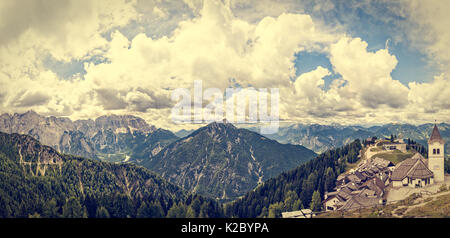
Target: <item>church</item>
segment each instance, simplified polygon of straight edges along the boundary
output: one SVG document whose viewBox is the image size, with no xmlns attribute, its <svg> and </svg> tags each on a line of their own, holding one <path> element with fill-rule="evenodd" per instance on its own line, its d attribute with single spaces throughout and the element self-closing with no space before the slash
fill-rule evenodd
<svg viewBox="0 0 450 238">
<path fill-rule="evenodd" d="M 391 176 L 391 180 L 393 187 L 409 186 L 410 187 L 422 187 L 436 183 L 444 182 L 444 159 L 445 155 L 444 150 L 445 141 L 442 138 L 436 124 L 434 127 L 428 142 L 428 159 L 425 159 L 421 154 L 417 153 L 410 158 L 403 161 L 396 166 Z"/>
</svg>

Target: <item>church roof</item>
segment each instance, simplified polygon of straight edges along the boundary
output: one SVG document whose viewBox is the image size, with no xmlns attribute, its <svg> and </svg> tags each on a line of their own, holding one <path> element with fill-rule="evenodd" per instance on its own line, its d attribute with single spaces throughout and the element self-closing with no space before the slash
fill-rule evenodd
<svg viewBox="0 0 450 238">
<path fill-rule="evenodd" d="M 425 164 L 420 160 L 418 160 L 418 161 L 411 169 L 408 173 L 407 176 L 413 179 L 416 179 L 429 178 L 433 177 L 433 172 L 429 170 Z"/>
<path fill-rule="evenodd" d="M 438 142 L 442 144 L 444 144 L 444 141 L 441 136 L 436 124 L 435 124 L 431 135 L 428 141 L 429 144 L 434 142 Z"/>
<path fill-rule="evenodd" d="M 418 153 L 417 153 L 412 157 L 403 161 L 397 165 L 392 173 L 391 180 L 398 181 L 400 181 L 407 177 L 414 179 L 420 179 L 433 177 L 433 173 L 432 171 L 428 169 L 428 162 L 423 156 Z"/>
</svg>

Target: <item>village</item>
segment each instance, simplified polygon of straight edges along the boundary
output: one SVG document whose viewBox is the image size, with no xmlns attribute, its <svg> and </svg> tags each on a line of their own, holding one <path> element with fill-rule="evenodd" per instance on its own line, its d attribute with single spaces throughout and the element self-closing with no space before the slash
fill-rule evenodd
<svg viewBox="0 0 450 238">
<path fill-rule="evenodd" d="M 384 205 L 402 200 L 415 193 L 423 193 L 432 194 L 437 192 L 442 185 L 450 184 L 450 176 L 444 175 L 444 148 L 445 142 L 442 138 L 436 125 L 435 125 L 428 141 L 428 160 L 416 150 L 417 148 L 406 143 L 402 138 L 393 139 L 372 137 L 365 140 L 365 146 L 360 152 L 358 162 L 355 167 L 341 174 L 337 177 L 336 186 L 334 190 L 324 194 L 324 196 L 322 212 L 339 211 L 347 211 Z M 282 213 L 283 218 L 312 218 L 317 214 L 309 209 L 303 209 L 299 211 L 287 212 Z"/>
</svg>

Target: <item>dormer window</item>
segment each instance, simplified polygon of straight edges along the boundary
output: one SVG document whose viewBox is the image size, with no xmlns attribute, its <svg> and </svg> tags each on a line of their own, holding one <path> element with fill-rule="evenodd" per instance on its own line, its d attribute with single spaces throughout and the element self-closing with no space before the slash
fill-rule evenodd
<svg viewBox="0 0 450 238">
<path fill-rule="evenodd" d="M 437 154 L 440 154 L 440 149 L 437 149 Z"/>
<path fill-rule="evenodd" d="M 436 154 L 436 149 L 433 149 L 433 154 Z"/>
</svg>

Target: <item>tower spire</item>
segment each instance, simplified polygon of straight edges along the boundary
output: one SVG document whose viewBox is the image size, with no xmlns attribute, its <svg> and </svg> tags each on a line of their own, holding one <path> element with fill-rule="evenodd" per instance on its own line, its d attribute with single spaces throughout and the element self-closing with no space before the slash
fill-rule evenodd
<svg viewBox="0 0 450 238">
<path fill-rule="evenodd" d="M 428 168 L 433 172 L 434 176 L 434 182 L 443 182 L 445 178 L 444 173 L 444 154 L 445 156 L 444 149 L 445 142 L 442 138 L 438 129 L 437 125 L 435 124 L 432 132 L 430 137 L 428 141 Z"/>
<path fill-rule="evenodd" d="M 435 141 L 440 142 L 442 144 L 444 144 L 444 142 L 442 138 L 438 129 L 437 125 L 435 124 L 432 132 L 430 137 L 428 141 L 429 144 Z"/>
</svg>

